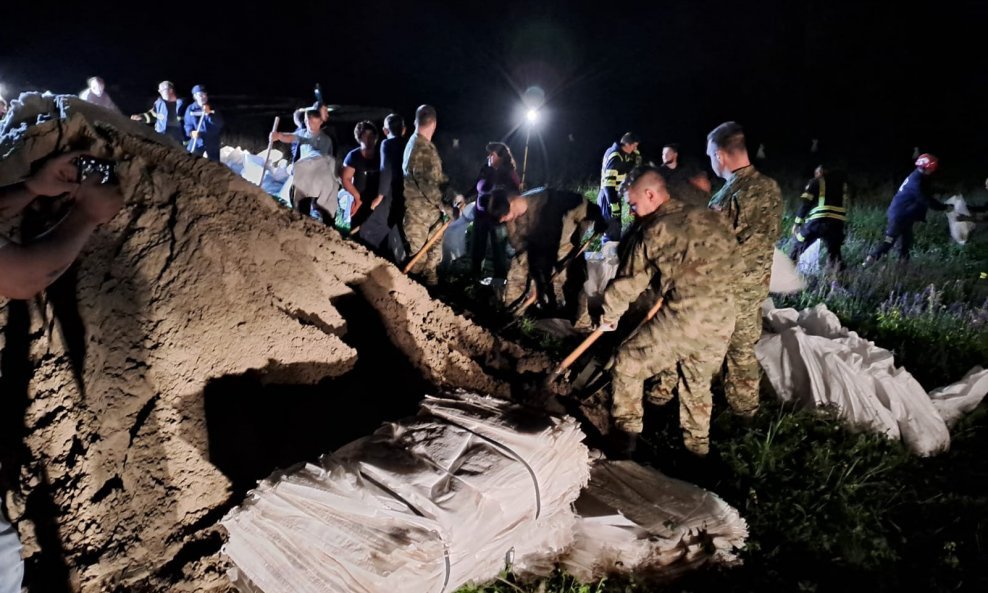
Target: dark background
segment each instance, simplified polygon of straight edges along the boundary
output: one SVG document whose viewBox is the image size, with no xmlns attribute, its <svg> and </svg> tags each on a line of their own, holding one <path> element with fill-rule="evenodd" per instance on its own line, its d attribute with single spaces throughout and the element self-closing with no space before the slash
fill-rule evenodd
<svg viewBox="0 0 988 593">
<path fill-rule="evenodd" d="M 524 143 L 524 127 L 519 132 L 521 92 L 536 84 L 548 93 L 543 115 L 532 136 L 531 181 L 596 179 L 603 150 L 627 129 L 642 135 L 644 157 L 658 160 L 662 142 L 677 141 L 701 160 L 705 134 L 719 122 L 733 118 L 746 126 L 752 150 L 764 142 L 770 162 L 794 161 L 804 168 L 820 157 L 847 162 L 849 166 L 895 177 L 910 170 L 913 147 L 939 154 L 944 175 L 981 181 L 988 172 L 982 145 L 988 119 L 987 43 L 982 34 L 988 22 L 988 2 L 889 3 L 801 1 L 560 2 L 290 2 L 252 8 L 243 3 L 94 2 L 5 7 L 0 28 L 0 83 L 10 92 L 31 88 L 78 93 L 92 73 L 105 77 L 110 93 L 126 112 L 147 109 L 160 79 L 174 80 L 183 95 L 197 82 L 208 84 L 217 109 L 246 109 L 286 98 L 299 104 L 311 102 L 314 82 L 321 82 L 330 103 L 393 107 L 410 119 L 417 104 L 431 102 L 440 111 L 439 145 L 445 157 L 474 171 L 483 160 L 483 141 L 509 138 L 520 162 Z M 233 119 L 230 130 L 263 137 L 263 125 Z M 813 137 L 820 138 L 822 155 L 808 155 Z M 459 150 L 452 149 L 452 138 L 461 138 Z"/>
</svg>

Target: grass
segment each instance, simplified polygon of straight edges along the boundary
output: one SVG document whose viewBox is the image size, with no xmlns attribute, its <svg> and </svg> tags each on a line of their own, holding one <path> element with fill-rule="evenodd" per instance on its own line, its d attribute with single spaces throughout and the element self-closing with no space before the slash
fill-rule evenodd
<svg viewBox="0 0 988 593">
<path fill-rule="evenodd" d="M 783 407 L 766 390 L 762 408 L 749 424 L 728 413 L 719 393 L 715 402 L 711 456 L 699 462 L 683 451 L 675 405 L 647 411 L 644 455 L 660 470 L 713 490 L 741 511 L 751 529 L 741 568 L 699 570 L 668 586 L 610 580 L 583 584 L 562 573 L 534 582 L 521 582 L 507 573 L 488 585 L 462 588 L 460 593 L 612 593 L 630 591 L 873 591 L 988 591 L 988 406 L 985 402 L 952 430 L 952 450 L 935 458 L 921 459 L 909 454 L 902 445 L 879 435 L 848 432 L 829 410 L 795 411 Z M 988 268 L 988 238 L 985 229 L 964 247 L 952 244 L 943 215 L 931 211 L 928 222 L 918 225 L 912 260 L 903 264 L 894 254 L 870 268 L 859 267 L 870 248 L 883 237 L 886 205 L 895 188 L 891 179 L 866 183 L 853 202 L 844 253 L 849 265 L 845 272 L 825 271 L 798 294 L 776 299 L 777 306 L 809 307 L 823 302 L 852 330 L 894 352 L 897 364 L 909 370 L 928 390 L 957 380 L 972 366 L 988 362 L 988 282 L 977 276 Z M 533 346 L 540 341 L 535 325 L 522 321 L 516 330 Z M 801 181 L 780 179 L 788 196 L 797 195 Z M 780 244 L 785 245 L 794 209 L 789 207 Z M 588 186 L 583 193 L 594 200 L 597 187 Z"/>
</svg>

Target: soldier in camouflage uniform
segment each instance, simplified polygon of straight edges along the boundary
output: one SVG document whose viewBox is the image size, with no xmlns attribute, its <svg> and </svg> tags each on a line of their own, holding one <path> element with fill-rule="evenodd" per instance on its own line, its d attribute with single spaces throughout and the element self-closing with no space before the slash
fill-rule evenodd
<svg viewBox="0 0 988 593">
<path fill-rule="evenodd" d="M 758 408 L 759 388 L 761 370 L 753 349 L 761 336 L 762 324 L 761 304 L 767 298 L 774 252 L 774 245 L 779 237 L 782 214 L 781 190 L 773 179 L 759 173 L 750 163 L 741 126 L 734 122 L 726 122 L 709 133 L 707 151 L 714 172 L 726 180 L 725 186 L 710 199 L 709 207 L 726 215 L 734 230 L 743 269 L 739 276 L 725 281 L 736 286 L 735 298 L 738 308 L 736 327 L 727 355 L 725 391 L 728 402 L 734 411 L 745 416 L 753 415 Z"/>
<path fill-rule="evenodd" d="M 448 180 L 442 169 L 442 163 L 435 145 L 431 141 L 437 125 L 436 111 L 432 106 L 422 105 L 417 109 L 415 119 L 415 133 L 406 145 L 403 158 L 405 214 L 403 224 L 405 237 L 408 243 L 410 257 L 417 254 L 427 242 L 430 236 L 440 228 L 443 215 L 450 216 L 451 210 L 445 186 Z M 442 258 L 442 243 L 438 241 L 410 272 L 420 277 L 423 283 L 429 286 L 438 285 L 438 268 Z"/>
<path fill-rule="evenodd" d="M 661 173 L 653 167 L 637 168 L 628 176 L 627 199 L 637 219 L 622 244 L 621 264 L 615 279 L 610 282 L 603 295 L 603 311 L 599 330 L 614 331 L 618 321 L 647 289 L 651 289 L 649 308 L 660 296 L 664 303 L 658 314 L 620 346 L 614 358 L 612 418 L 630 450 L 635 438 L 642 431 L 644 384 L 652 376 L 669 383 L 656 391 L 671 394 L 675 388 L 679 392 L 680 420 L 687 449 L 701 457 L 708 452 L 712 402 L 711 383 L 721 370 L 735 324 L 734 296 L 729 279 L 736 275 L 740 267 L 731 230 L 722 217 L 706 209 L 689 205 L 670 198 Z"/>
<path fill-rule="evenodd" d="M 561 301 L 567 304 L 563 314 L 571 320 L 589 326 L 586 295 L 581 288 L 586 279 L 586 263 L 583 257 L 569 257 L 578 251 L 590 228 L 601 234 L 607 227 L 598 207 L 576 192 L 548 189 L 527 196 L 514 193 L 496 192 L 492 200 L 492 214 L 505 223 L 508 239 L 516 253 L 508 273 L 504 302 L 511 304 L 524 298 L 531 277 L 539 302 L 551 308 L 556 308 Z M 566 262 L 554 281 L 550 278 L 564 261 Z"/>
</svg>

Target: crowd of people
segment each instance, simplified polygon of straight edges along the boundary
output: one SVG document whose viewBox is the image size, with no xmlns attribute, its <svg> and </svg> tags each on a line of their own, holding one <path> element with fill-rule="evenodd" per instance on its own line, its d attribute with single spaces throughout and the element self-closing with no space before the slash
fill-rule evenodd
<svg viewBox="0 0 988 593">
<path fill-rule="evenodd" d="M 439 122 L 436 108 L 424 104 L 417 109 L 410 135 L 400 114 L 390 114 L 383 123 L 384 142 L 378 147 L 378 126 L 369 120 L 357 123 L 353 137 L 358 144 L 335 170 L 340 191 L 326 203 L 297 183 L 290 204 L 332 225 L 343 212 L 352 237 L 408 270 L 426 286 L 437 286 L 445 276 L 440 236 L 450 220 L 469 211 L 473 239 L 467 251 L 470 276 L 493 286 L 496 303 L 520 315 L 530 306 L 570 321 L 577 330 L 614 331 L 636 301 L 663 302 L 660 311 L 614 352 L 612 371 L 613 437 L 621 448 L 631 451 L 642 425 L 643 399 L 662 404 L 678 394 L 685 445 L 699 456 L 708 452 L 712 381 L 722 376 L 728 403 L 738 414 L 751 415 L 757 410 L 760 370 L 753 349 L 761 333 L 761 304 L 767 295 L 774 250 L 783 217 L 781 192 L 776 182 L 757 171 L 749 157 L 743 128 L 733 121 L 718 126 L 706 137 L 710 169 L 725 182 L 715 194 L 706 169 L 682 156 L 676 143 L 662 145 L 661 166 L 643 164 L 638 134 L 626 132 L 603 153 L 597 202 L 563 189 L 547 188 L 525 191 L 509 146 L 491 141 L 475 183 L 464 195 L 451 190 L 434 137 Z M 815 241 L 822 241 L 835 270 L 845 268 L 842 253 L 848 210 L 847 173 L 821 164 L 804 189 L 791 233 L 790 256 L 797 260 Z M 210 106 L 204 86 L 193 88 L 194 103 L 185 107 L 166 80 L 158 88 L 160 97 L 148 112 L 133 117 L 155 125 L 156 131 L 190 143 L 190 150 L 215 159 L 223 120 Z M 929 183 L 939 164 L 935 156 L 923 153 L 891 202 L 885 238 L 863 263 L 868 266 L 898 244 L 901 259 L 909 258 L 914 223 L 924 220 L 928 209 L 947 210 L 952 207 L 935 199 Z M 319 157 L 333 159 L 333 143 L 323 130 L 331 113 L 322 101 L 294 112 L 295 133 L 272 132 L 270 141 L 292 144 L 292 158 L 299 169 Z M 584 287 L 588 267 L 581 254 L 592 240 L 619 243 L 620 267 L 593 308 Z M 86 99 L 115 109 L 99 78 L 92 78 Z M 634 220 L 630 225 L 622 216 L 626 204 Z M 974 208 L 973 219 L 986 209 Z"/>
<path fill-rule="evenodd" d="M 451 218 L 472 207 L 472 244 L 469 250 L 470 274 L 478 281 L 492 275 L 497 302 L 519 314 L 531 305 L 568 319 L 578 330 L 612 332 L 641 316 L 637 309 L 643 301 L 659 311 L 617 345 L 611 368 L 611 436 L 617 453 L 631 454 L 642 430 L 645 401 L 661 405 L 678 397 L 684 445 L 698 457 L 708 454 L 713 382 L 722 379 L 727 402 L 735 413 L 749 417 L 758 409 L 761 370 L 753 349 L 761 334 L 761 306 L 768 294 L 774 252 L 784 214 L 780 185 L 752 166 L 743 128 L 733 121 L 716 126 L 705 138 L 711 171 L 725 182 L 715 193 L 705 170 L 681 156 L 678 144 L 664 144 L 660 166 L 643 163 L 638 135 L 628 131 L 606 149 L 602 159 L 600 187 L 595 203 L 577 193 L 551 187 L 525 191 L 509 146 L 491 141 L 474 186 L 463 195 L 451 190 L 434 138 L 439 122 L 436 108 L 424 104 L 416 110 L 410 135 L 401 114 L 388 114 L 380 133 L 374 121 L 359 121 L 353 132 L 358 146 L 346 154 L 338 174 L 341 190 L 327 202 L 298 183 L 291 205 L 330 223 L 341 208 L 350 218 L 351 236 L 400 265 L 430 288 L 443 281 L 440 236 Z M 16 299 L 30 298 L 56 280 L 73 262 L 97 226 L 110 220 L 124 204 L 118 187 L 95 180 L 80 181 L 77 152 L 53 157 L 22 184 L 0 188 L 0 216 L 9 220 L 41 196 L 69 195 L 71 208 L 53 229 L 18 242 L 0 235 L 0 296 Z M 804 189 L 793 227 L 790 256 L 796 260 L 815 241 L 823 241 L 833 268 L 844 269 L 842 251 L 848 212 L 847 173 L 821 165 Z M 183 144 L 191 154 L 219 161 L 223 117 L 210 104 L 206 86 L 194 85 L 190 104 L 178 97 L 173 82 L 162 81 L 152 107 L 130 117 Z M 888 206 L 885 239 L 872 250 L 863 265 L 871 265 L 897 246 L 900 258 L 909 259 L 915 223 L 925 220 L 928 210 L 951 210 L 935 198 L 929 184 L 940 163 L 934 155 L 922 154 Z M 333 157 L 333 143 L 324 130 L 331 113 L 322 102 L 295 112 L 295 132 L 272 131 L 270 141 L 292 144 L 292 160 L 299 168 L 318 158 Z M 619 243 L 620 264 L 593 308 L 584 289 L 588 269 L 581 253 L 595 239 Z M 79 98 L 119 113 L 100 77 L 93 76 Z M 965 220 L 985 222 L 988 206 L 972 207 Z M 622 218 L 626 205 L 634 221 Z M 0 118 L 8 106 L 0 99 Z"/>
<path fill-rule="evenodd" d="M 402 266 L 427 286 L 437 286 L 443 278 L 441 235 L 451 217 L 461 216 L 468 205 L 472 216 L 472 244 L 468 251 L 470 275 L 477 280 L 491 280 L 497 303 L 522 315 L 530 305 L 570 321 L 579 330 L 613 331 L 637 301 L 662 302 L 660 312 L 617 348 L 612 369 L 612 414 L 615 438 L 630 450 L 641 428 L 643 399 L 663 403 L 678 393 L 685 446 L 699 456 L 707 453 L 712 381 L 723 373 L 726 400 L 737 413 L 750 416 L 757 409 L 760 369 L 753 352 L 761 331 L 761 302 L 766 298 L 773 257 L 783 215 L 779 184 L 757 171 L 750 161 L 743 128 L 732 121 L 718 126 L 706 137 L 710 169 L 726 183 L 715 193 L 705 170 L 681 156 L 678 144 L 663 145 L 661 166 L 643 164 L 638 135 L 626 132 L 603 153 L 599 194 L 595 203 L 574 192 L 552 188 L 524 191 L 510 147 L 500 142 L 489 142 L 476 182 L 465 195 L 451 191 L 434 138 L 439 123 L 436 108 L 424 104 L 417 109 L 410 135 L 400 114 L 390 114 L 383 123 L 384 142 L 378 147 L 379 129 L 373 121 L 360 121 L 353 132 L 358 146 L 346 154 L 339 169 L 332 166 L 320 174 L 338 178 L 339 194 L 322 199 L 298 183 L 291 204 L 332 224 L 341 210 L 347 217 L 351 236 Z M 844 269 L 842 250 L 848 211 L 848 181 L 845 172 L 820 165 L 804 189 L 791 233 L 790 257 L 797 259 L 814 241 L 823 241 L 832 267 Z M 172 82 L 158 84 L 159 97 L 148 111 L 131 117 L 184 144 L 191 153 L 218 161 L 223 118 L 210 104 L 206 87 L 195 85 L 189 105 L 179 98 Z M 898 245 L 899 258 L 909 258 L 914 224 L 925 220 L 927 211 L 952 209 L 934 198 L 930 183 L 940 164 L 932 154 L 921 154 L 889 206 L 884 240 L 871 251 L 863 265 L 870 265 Z M 333 158 L 333 143 L 324 130 L 330 116 L 328 106 L 319 102 L 294 113 L 295 132 L 272 131 L 270 141 L 292 144 L 292 160 L 300 170 L 318 158 Z M 588 272 L 581 252 L 595 239 L 619 243 L 620 265 L 603 293 L 600 305 L 592 308 L 583 286 Z M 119 111 L 99 77 L 91 77 L 81 99 Z M 34 293 L 39 287 L 5 274 L 11 285 L 4 293 L 16 297 L 18 288 Z M 983 220 L 987 207 L 973 207 L 969 220 Z M 634 220 L 630 225 L 621 217 L 626 204 Z M 0 248 L 0 256 L 13 256 L 17 249 Z M 5 205 L 22 202 L 7 197 Z"/>
</svg>

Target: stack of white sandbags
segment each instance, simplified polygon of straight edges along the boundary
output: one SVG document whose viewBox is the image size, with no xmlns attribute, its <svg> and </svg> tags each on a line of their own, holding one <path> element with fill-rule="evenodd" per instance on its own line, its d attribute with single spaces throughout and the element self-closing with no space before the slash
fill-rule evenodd
<svg viewBox="0 0 988 593">
<path fill-rule="evenodd" d="M 536 413 L 504 401 L 466 393 L 426 399 L 419 415 L 407 421 L 390 424 L 322 459 L 319 466 L 310 464 L 266 480 L 249 495 L 248 501 L 221 521 L 230 536 L 224 551 L 236 565 L 230 576 L 242 590 L 269 593 L 341 591 L 413 593 L 451 591 L 468 582 L 491 580 L 509 563 L 520 573 L 547 574 L 573 541 L 575 515 L 570 507 L 589 478 L 589 458 L 577 422 Z"/>
<path fill-rule="evenodd" d="M 254 156 L 247 151 L 243 151 L 243 165 L 241 176 L 248 181 L 256 185 L 260 182 L 262 173 L 265 169 L 265 163 L 267 163 L 267 174 L 280 185 L 286 181 L 289 175 L 287 168 L 287 161 L 281 151 L 273 148 L 270 152 L 270 159 L 267 149 Z"/>
<path fill-rule="evenodd" d="M 965 244 L 976 225 L 974 222 L 957 220 L 959 215 L 970 215 L 970 211 L 967 206 L 963 195 L 954 195 L 944 202 L 953 206 L 953 210 L 946 214 L 950 233 L 953 240 L 961 245 Z"/>
<path fill-rule="evenodd" d="M 727 565 L 739 563 L 735 552 L 743 546 L 748 534 L 747 525 L 738 512 L 714 494 L 691 484 L 671 478 L 653 469 L 628 461 L 602 461 L 594 463 L 590 483 L 576 503 L 578 515 L 574 545 L 562 561 L 562 568 L 584 582 L 615 574 L 633 574 L 639 577 L 659 574 L 666 579 L 709 562 Z"/>
<path fill-rule="evenodd" d="M 928 393 L 904 368 L 896 368 L 892 353 L 842 326 L 838 318 L 822 304 L 799 312 L 794 309 L 776 309 L 768 299 L 762 308 L 768 328 L 756 346 L 757 358 L 780 399 L 805 407 L 835 407 L 839 415 L 853 427 L 881 432 L 893 439 L 901 439 L 915 453 L 926 456 L 948 450 L 950 441 L 948 426 L 967 411 L 976 407 L 988 392 L 988 371 L 976 367 L 956 384 Z"/>
</svg>

